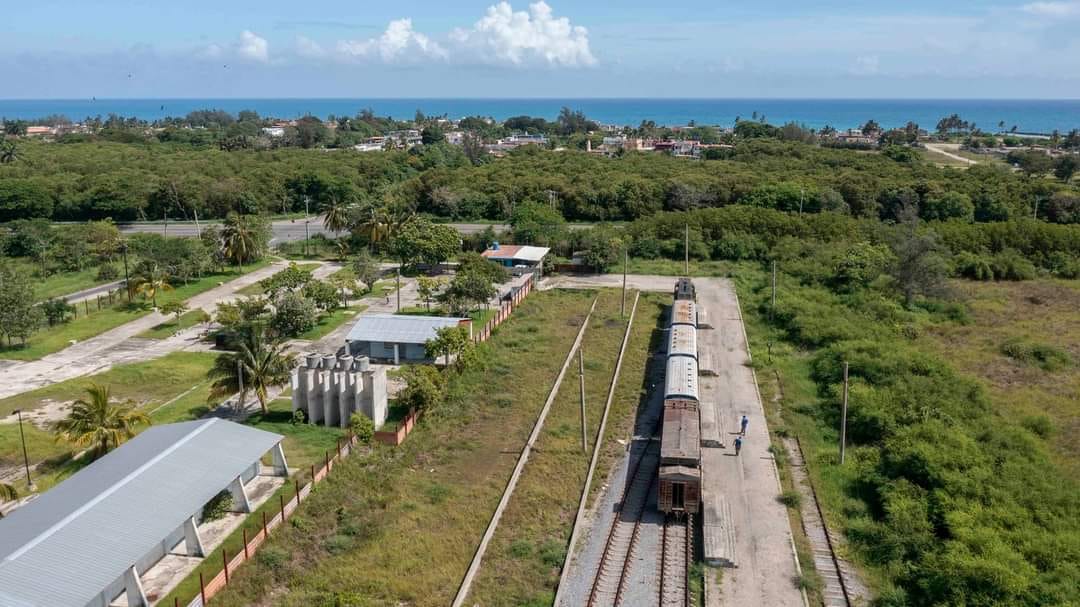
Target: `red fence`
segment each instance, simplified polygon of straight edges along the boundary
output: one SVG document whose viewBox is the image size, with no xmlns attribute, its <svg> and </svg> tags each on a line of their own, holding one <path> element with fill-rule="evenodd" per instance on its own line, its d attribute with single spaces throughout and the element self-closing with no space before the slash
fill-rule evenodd
<svg viewBox="0 0 1080 607">
<path fill-rule="evenodd" d="M 297 482 L 293 495 L 287 497 L 283 491 L 278 493 L 278 512 L 269 516 L 266 509 L 262 511 L 261 529 L 249 539 L 245 526 L 243 548 L 239 553 L 231 557 L 223 547 L 222 552 L 222 571 L 209 580 L 203 580 L 203 573 L 199 573 L 200 591 L 186 607 L 202 607 L 214 596 L 228 585 L 231 576 L 238 567 L 253 556 L 261 545 L 268 539 L 269 534 L 285 522 L 311 493 L 314 485 L 326 478 L 337 463 L 349 455 L 357 443 L 356 437 L 350 432 L 348 436 L 338 440 L 336 453 L 326 452 L 323 466 L 316 470 L 314 465 L 311 466 L 312 481 L 302 487 Z"/>
<path fill-rule="evenodd" d="M 396 446 L 400 445 L 415 426 L 419 415 L 415 409 L 411 409 L 399 425 L 395 431 L 379 431 L 374 433 L 374 440 L 387 445 Z"/>
<path fill-rule="evenodd" d="M 503 298 L 498 309 L 495 314 L 484 326 L 474 333 L 473 337 L 474 343 L 480 343 L 489 339 L 494 329 L 508 319 L 512 313 L 524 300 L 532 292 L 535 279 L 535 274 L 520 287 L 511 290 L 509 294 Z"/>
</svg>

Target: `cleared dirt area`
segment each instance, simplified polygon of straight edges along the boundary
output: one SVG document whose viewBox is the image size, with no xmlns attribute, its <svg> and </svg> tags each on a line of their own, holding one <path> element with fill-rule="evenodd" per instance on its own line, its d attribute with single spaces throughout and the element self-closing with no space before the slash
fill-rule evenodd
<svg viewBox="0 0 1080 607">
<path fill-rule="evenodd" d="M 915 342 L 944 357 L 965 373 L 980 379 L 987 389 L 992 401 L 1003 415 L 1038 423 L 1039 416 L 1046 416 L 1051 423 L 1047 437 L 1058 462 L 1073 479 L 1080 479 L 1080 340 L 1080 286 L 1074 281 L 1041 279 L 1032 281 L 984 283 L 967 281 L 954 284 L 956 291 L 969 303 L 972 319 L 968 324 L 951 323 L 931 326 L 926 329 L 926 338 Z M 1032 346 L 1047 346 L 1053 351 L 1065 353 L 1069 360 L 1049 365 L 1008 355 L 1005 350 L 1010 343 Z"/>
</svg>

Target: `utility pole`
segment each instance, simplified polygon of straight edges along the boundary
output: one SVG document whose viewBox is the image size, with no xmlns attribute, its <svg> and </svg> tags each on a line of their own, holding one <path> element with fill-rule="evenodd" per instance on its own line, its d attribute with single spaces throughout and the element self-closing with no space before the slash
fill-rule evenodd
<svg viewBox="0 0 1080 607">
<path fill-rule="evenodd" d="M 244 391 L 243 370 L 242 360 L 237 359 L 237 375 L 239 392 L 238 399 L 238 410 L 243 410 L 245 397 Z"/>
<path fill-rule="evenodd" d="M 21 408 L 14 411 L 16 412 L 18 419 L 19 429 L 24 459 L 24 465 L 28 489 L 32 491 L 36 488 L 35 487 L 32 481 L 28 461 L 27 448 L 26 446 L 21 415 Z"/>
<path fill-rule="evenodd" d="M 197 237 L 201 239 L 201 228 L 199 222 L 197 207 L 193 203 L 192 207 L 194 215 L 195 224 L 197 232 Z"/>
<path fill-rule="evenodd" d="M 163 236 L 167 238 L 168 218 L 167 212 L 167 208 L 165 208 L 163 212 L 164 212 L 164 225 Z"/>
<path fill-rule="evenodd" d="M 401 282 L 400 263 L 396 269 L 396 290 L 397 312 L 400 313 L 401 309 Z"/>
<path fill-rule="evenodd" d="M 684 275 L 689 278 L 689 228 L 688 223 L 685 227 L 684 246 Z"/>
<path fill-rule="evenodd" d="M 771 282 L 772 290 L 771 295 L 770 318 L 772 317 L 776 303 L 777 281 L 777 264 L 776 260 L 772 260 L 772 277 Z"/>
<path fill-rule="evenodd" d="M 125 240 L 121 240 L 121 249 L 124 263 L 125 281 L 125 287 L 127 294 L 127 299 L 129 304 L 131 303 L 132 297 L 129 275 L 127 252 L 128 246 Z"/>
<path fill-rule="evenodd" d="M 305 205 L 305 236 L 304 255 L 307 256 L 308 254 L 308 246 L 310 238 L 309 233 L 309 225 L 310 221 L 309 216 L 309 197 L 305 195 L 304 199 Z"/>
<path fill-rule="evenodd" d="M 803 208 L 804 194 L 805 190 L 804 187 L 800 187 L 800 192 L 799 211 L 799 215 L 801 216 L 803 212 Z"/>
<path fill-rule="evenodd" d="M 843 364 L 843 388 L 842 411 L 842 419 L 840 439 L 840 465 L 844 464 L 845 459 L 846 441 L 846 422 L 848 405 L 849 385 L 849 364 L 846 360 Z"/>
<path fill-rule="evenodd" d="M 626 289 L 627 285 L 628 259 L 628 248 L 624 248 L 624 267 L 623 274 L 622 295 L 620 311 L 621 317 L 625 317 Z"/>
<path fill-rule="evenodd" d="M 584 378 L 583 355 L 583 348 L 579 348 L 579 374 L 580 396 L 581 435 L 582 447 L 583 453 L 587 452 L 586 423 L 585 412 L 585 387 Z"/>
</svg>

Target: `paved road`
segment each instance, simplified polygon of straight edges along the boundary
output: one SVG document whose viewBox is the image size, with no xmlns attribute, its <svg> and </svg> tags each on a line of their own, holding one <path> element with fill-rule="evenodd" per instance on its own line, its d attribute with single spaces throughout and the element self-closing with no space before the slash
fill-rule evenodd
<svg viewBox="0 0 1080 607">
<path fill-rule="evenodd" d="M 277 220 L 272 222 L 272 237 L 271 244 L 277 244 L 297 240 L 303 240 L 306 233 L 313 237 L 318 234 L 334 235 L 322 225 L 322 217 L 312 217 L 305 230 L 305 223 L 304 219 L 286 220 Z M 199 231 L 193 222 L 171 222 L 167 224 L 156 223 L 137 223 L 119 224 L 119 229 L 124 233 L 155 233 L 173 236 L 197 236 Z M 498 232 L 509 230 L 508 224 L 461 223 L 449 224 L 465 235 L 479 233 L 490 226 Z M 200 227 L 215 224 L 220 222 L 201 222 Z"/>
<path fill-rule="evenodd" d="M 78 303 L 88 299 L 92 299 L 101 294 L 106 294 L 110 291 L 123 287 L 124 281 L 121 280 L 111 282 L 102 284 L 63 296 L 63 299 L 69 303 Z"/>
</svg>

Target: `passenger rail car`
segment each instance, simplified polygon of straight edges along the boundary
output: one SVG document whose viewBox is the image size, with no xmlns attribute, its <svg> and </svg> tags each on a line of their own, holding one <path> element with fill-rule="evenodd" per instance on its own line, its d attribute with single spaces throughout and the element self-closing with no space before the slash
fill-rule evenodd
<svg viewBox="0 0 1080 607">
<path fill-rule="evenodd" d="M 697 513 L 700 509 L 701 495 L 700 437 L 697 334 L 698 309 L 695 300 L 695 287 L 690 279 L 681 277 L 675 285 L 674 297 L 669 324 L 669 335 L 665 375 L 659 475 L 658 510 L 667 513 Z"/>
</svg>

